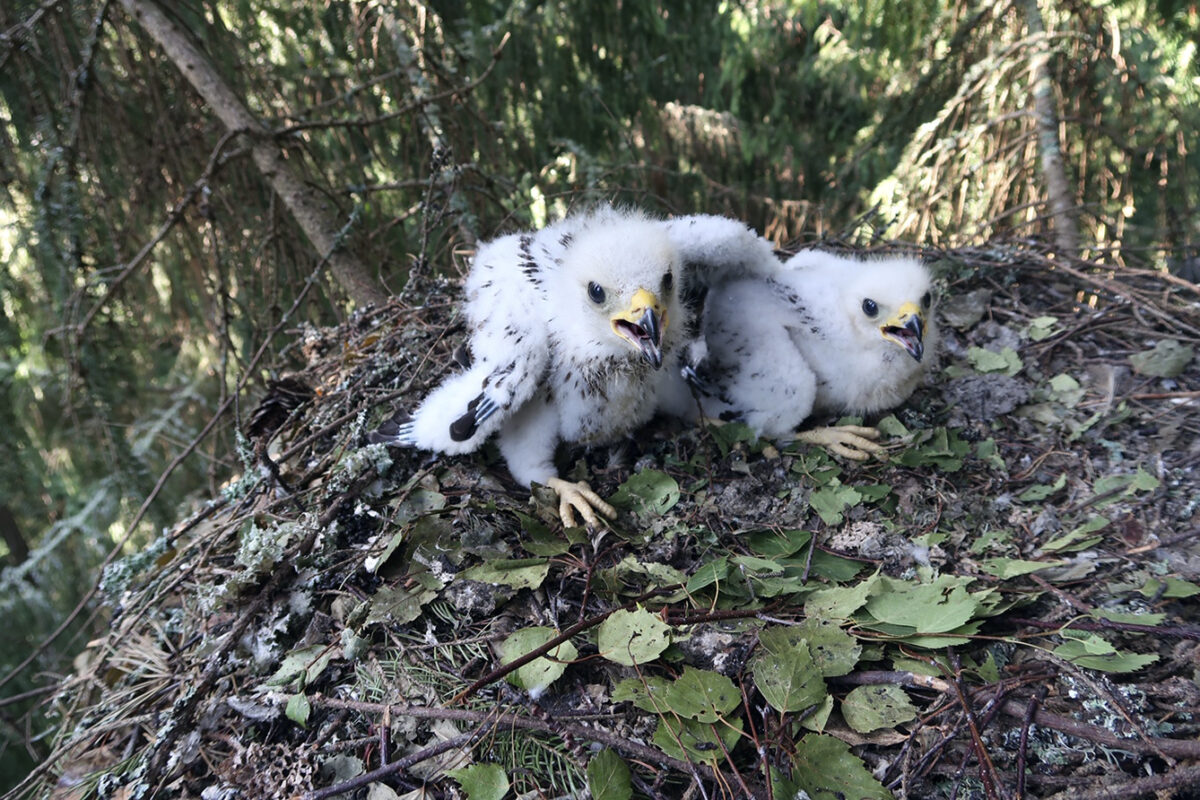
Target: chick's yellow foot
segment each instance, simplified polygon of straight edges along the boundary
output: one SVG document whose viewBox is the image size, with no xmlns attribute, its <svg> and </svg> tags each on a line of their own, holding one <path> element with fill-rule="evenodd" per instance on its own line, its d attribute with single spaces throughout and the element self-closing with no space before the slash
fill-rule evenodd
<svg viewBox="0 0 1200 800">
<path fill-rule="evenodd" d="M 595 512 L 611 519 L 616 516 L 616 510 L 596 494 L 586 482 L 572 482 L 556 478 L 548 478 L 545 484 L 559 495 L 559 515 L 565 527 L 574 527 L 576 523 L 575 509 L 579 512 L 588 528 L 599 528 L 600 522 Z"/>
<path fill-rule="evenodd" d="M 880 434 L 878 430 L 872 427 L 845 425 L 847 426 L 824 427 L 796 433 L 795 440 L 821 446 L 842 457 L 853 460 L 862 461 L 873 455 L 882 458 L 883 446 L 872 440 L 879 438 Z"/>
</svg>

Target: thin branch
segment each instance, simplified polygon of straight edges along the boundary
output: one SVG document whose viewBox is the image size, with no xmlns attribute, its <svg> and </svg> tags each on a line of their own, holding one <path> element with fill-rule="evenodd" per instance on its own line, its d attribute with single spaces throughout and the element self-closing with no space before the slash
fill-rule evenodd
<svg viewBox="0 0 1200 800">
<path fill-rule="evenodd" d="M 1000 800 L 1001 796 L 1000 784 L 997 779 L 995 767 L 983 742 L 980 727 L 972 704 L 963 683 L 959 656 L 953 648 L 947 648 L 947 654 L 953 670 L 953 679 L 952 684 L 966 719 L 971 736 L 972 747 L 980 768 L 980 775 L 985 793 L 989 800 Z"/>
<path fill-rule="evenodd" d="M 1110 779 L 1102 784 L 1089 787 L 1081 787 L 1076 784 L 1064 791 L 1054 795 L 1046 800 L 1134 800 L 1152 795 L 1169 796 L 1183 796 L 1176 794 L 1174 790 L 1194 789 L 1200 782 L 1200 765 L 1192 765 L 1174 769 L 1164 774 L 1138 778 L 1122 783 L 1114 783 Z"/>
<path fill-rule="evenodd" d="M 482 688 L 502 678 L 556 648 L 576 635 L 600 624 L 617 611 L 622 610 L 632 610 L 649 598 L 681 588 L 683 584 L 677 584 L 672 586 L 657 588 L 638 597 L 622 606 L 613 608 L 583 620 L 571 626 L 541 646 L 483 676 L 449 700 L 448 705 L 457 705 Z"/>
<path fill-rule="evenodd" d="M 592 741 L 652 764 L 661 764 L 686 774 L 692 774 L 696 765 L 668 755 L 657 749 L 603 729 L 565 721 L 550 719 L 544 720 L 511 713 L 465 709 L 442 708 L 366 702 L 346 700 L 316 694 L 309 697 L 310 705 L 334 708 L 346 708 L 365 713 L 382 714 L 387 707 L 393 716 L 481 723 L 492 720 L 497 728 L 511 727 L 573 737 L 587 741 Z M 701 770 L 708 771 L 707 767 L 701 766 Z"/>
<path fill-rule="evenodd" d="M 1018 752 L 1016 788 L 1016 800 L 1024 800 L 1025 795 L 1026 767 L 1026 762 L 1028 747 L 1028 734 L 1038 708 L 1048 692 L 1048 688 L 1044 686 L 1029 700 L 1026 713 L 1023 718 L 1019 741 Z"/>
<path fill-rule="evenodd" d="M 328 207 L 323 195 L 298 174 L 261 121 L 251 113 L 243 101 L 224 80 L 192 38 L 152 0 L 120 0 L 126 11 L 163 50 L 204 101 L 230 131 L 244 131 L 250 135 L 252 143 L 251 153 L 257 167 L 287 208 L 323 261 L 327 260 L 338 283 L 355 302 L 361 305 L 385 303 L 386 296 L 365 265 L 344 247 L 345 232 L 337 222 L 341 210 Z"/>
<path fill-rule="evenodd" d="M 319 129 L 364 128 L 387 123 L 405 117 L 430 105 L 445 100 L 453 100 L 460 99 L 471 93 L 486 80 L 497 64 L 510 37 L 506 32 L 501 41 L 492 52 L 490 62 L 477 77 L 460 86 L 418 98 L 409 102 L 395 111 L 372 117 L 358 117 L 346 119 L 323 119 L 296 123 L 279 128 L 272 133 L 277 138 L 284 138 L 306 130 Z M 423 186 L 425 181 L 414 181 L 418 185 Z"/>
<path fill-rule="evenodd" d="M 489 719 L 471 732 L 424 747 L 401 759 L 338 784 L 311 792 L 305 796 L 306 800 L 323 800 L 349 792 L 408 769 L 413 765 L 456 749 L 468 748 L 495 729 L 497 722 Z M 385 715 L 390 711 L 385 708 Z"/>
<path fill-rule="evenodd" d="M 235 130 L 225 133 L 214 148 L 203 172 L 176 203 L 159 229 L 125 265 L 121 272 L 108 284 L 105 293 L 91 308 L 74 328 L 73 333 L 77 336 L 81 336 L 96 316 L 109 302 L 123 283 L 146 259 L 182 218 L 187 209 L 210 181 L 218 168 L 228 160 L 221 158 L 222 153 L 229 141 L 244 132 Z"/>
</svg>

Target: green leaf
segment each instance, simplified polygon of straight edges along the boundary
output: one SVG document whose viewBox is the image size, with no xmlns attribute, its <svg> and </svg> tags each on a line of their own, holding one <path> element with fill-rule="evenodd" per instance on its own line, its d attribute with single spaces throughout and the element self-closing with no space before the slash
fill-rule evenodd
<svg viewBox="0 0 1200 800">
<path fill-rule="evenodd" d="M 673 682 L 659 676 L 630 677 L 617 683 L 613 689 L 612 698 L 614 702 L 632 702 L 634 706 L 642 710 L 659 714 L 664 714 L 669 712 L 666 697 L 671 688 Z"/>
<path fill-rule="evenodd" d="M 1066 563 L 1062 561 L 1055 561 L 1047 562 L 1023 560 L 1004 557 L 998 557 L 985 560 L 980 565 L 983 571 L 1002 579 L 1009 579 Z"/>
<path fill-rule="evenodd" d="M 657 726 L 651 741 L 668 755 L 678 759 L 712 763 L 724 758 L 723 744 L 726 750 L 732 750 L 740 736 L 743 724 L 741 719 L 716 723 L 705 723 L 673 716 L 659 717 Z"/>
<path fill-rule="evenodd" d="M 999 666 L 996 660 L 995 653 L 989 650 L 985 655 L 984 660 L 978 665 L 977 669 L 978 673 L 985 683 L 991 684 L 996 683 L 1001 679 Z"/>
<path fill-rule="evenodd" d="M 822 703 L 814 710 L 805 714 L 799 725 L 805 729 L 817 733 L 823 733 L 834 708 L 834 699 L 832 695 L 827 694 Z"/>
<path fill-rule="evenodd" d="M 569 640 L 561 643 L 546 654 L 522 666 L 507 676 L 508 682 L 535 695 L 539 695 L 564 673 L 568 664 L 578 656 L 578 650 Z M 505 639 L 500 648 L 501 664 L 507 664 L 541 647 L 559 635 L 559 631 L 549 627 L 539 626 L 517 630 Z"/>
<path fill-rule="evenodd" d="M 729 560 L 723 556 L 700 566 L 688 580 L 686 589 L 689 594 L 695 593 L 714 583 L 718 583 L 727 579 L 730 572 Z"/>
<path fill-rule="evenodd" d="M 883 634 L 907 646 L 941 651 L 948 647 L 955 647 L 965 645 L 971 641 L 970 637 L 978 633 L 983 620 L 974 620 L 964 625 L 946 632 L 933 634 L 919 634 L 913 628 L 905 626 L 896 626 L 883 623 L 862 623 L 863 627 Z"/>
<path fill-rule="evenodd" d="M 976 446 L 975 457 L 987 464 L 995 470 L 1003 472 L 1007 472 L 1007 466 L 999 453 L 997 445 L 994 438 L 990 438 L 978 442 Z"/>
<path fill-rule="evenodd" d="M 975 370 L 981 373 L 1003 373 L 1009 376 L 1014 376 L 1023 368 L 1023 364 L 1018 354 L 1010 347 L 1005 346 L 1000 352 L 996 352 L 978 347 L 970 347 L 967 352 L 967 360 Z"/>
<path fill-rule="evenodd" d="M 1093 490 L 1098 498 L 1091 504 L 1097 508 L 1107 506 L 1123 498 L 1130 497 L 1140 491 L 1151 491 L 1159 487 L 1159 481 L 1152 475 L 1139 466 L 1136 472 L 1131 474 L 1117 474 L 1104 476 L 1095 482 Z"/>
<path fill-rule="evenodd" d="M 509 586 L 515 589 L 534 589 L 542 584 L 549 572 L 550 564 L 546 558 L 527 558 L 506 560 L 498 559 L 490 560 L 462 571 L 458 574 L 457 579 Z"/>
<path fill-rule="evenodd" d="M 880 433 L 887 436 L 896 437 L 901 437 L 908 436 L 910 432 L 893 414 L 889 414 L 878 421 L 875 426 Z"/>
<path fill-rule="evenodd" d="M 289 699 L 285 708 L 285 713 L 288 718 L 302 727 L 306 727 L 306 724 L 311 712 L 311 705 L 305 694 L 302 692 L 292 695 Z"/>
<path fill-rule="evenodd" d="M 1061 373 L 1050 378 L 1050 393 L 1051 399 L 1065 406 L 1072 408 L 1078 404 L 1084 395 L 1084 390 L 1077 380 L 1065 373 Z"/>
<path fill-rule="evenodd" d="M 391 623 L 401 625 L 414 620 L 421 616 L 421 606 L 437 597 L 438 590 L 417 580 L 410 586 L 401 585 L 385 586 L 369 598 L 369 607 L 364 624 Z M 428 573 L 424 573 L 426 577 L 433 579 Z"/>
<path fill-rule="evenodd" d="M 741 703 L 741 694 L 729 678 L 716 672 L 685 666 L 683 674 L 671 684 L 664 698 L 668 708 L 677 714 L 703 722 L 712 723 L 722 718 Z"/>
<path fill-rule="evenodd" d="M 818 549 L 812 556 L 810 563 L 811 575 L 824 578 L 836 582 L 843 582 L 851 580 L 864 569 L 864 563 L 823 551 Z"/>
<path fill-rule="evenodd" d="M 862 653 L 862 647 L 856 638 L 849 634 L 831 620 L 810 617 L 796 627 L 797 631 L 803 634 L 815 665 L 824 677 L 833 677 L 849 674 L 857 663 Z"/>
<path fill-rule="evenodd" d="M 1164 598 L 1177 599 L 1191 597 L 1200 593 L 1200 587 L 1194 583 L 1173 577 L 1166 577 L 1165 579 L 1151 578 L 1140 591 L 1143 596 L 1148 597 L 1160 596 Z"/>
<path fill-rule="evenodd" d="M 932 583 L 916 584 L 882 577 L 882 589 L 868 599 L 866 609 L 878 621 L 911 628 L 917 633 L 940 633 L 952 631 L 970 621 L 978 609 L 977 599 L 965 589 L 970 579 L 942 574 Z"/>
<path fill-rule="evenodd" d="M 1119 623 L 1127 623 L 1154 626 L 1161 624 L 1166 618 L 1166 613 L 1136 613 L 1122 612 L 1106 609 L 1094 609 L 1091 616 Z"/>
<path fill-rule="evenodd" d="M 844 699 L 841 707 L 843 716 L 850 727 L 861 733 L 866 733 L 883 728 L 889 728 L 914 719 L 917 715 L 917 711 L 906 694 L 899 686 L 892 684 L 877 684 L 856 687 Z"/>
<path fill-rule="evenodd" d="M 831 482 L 831 484 L 816 490 L 810 494 L 809 503 L 827 525 L 837 525 L 843 521 L 842 511 L 846 508 L 855 506 L 862 500 L 862 496 L 854 487 L 841 485 L 837 482 Z"/>
<path fill-rule="evenodd" d="M 1066 482 L 1066 473 L 1061 473 L 1052 485 L 1045 485 L 1041 484 L 1030 487 L 1017 496 L 1017 500 L 1024 502 L 1037 502 L 1045 499 L 1063 488 Z"/>
<path fill-rule="evenodd" d="M 788 530 L 766 529 L 751 532 L 743 536 L 741 540 L 750 549 L 762 556 L 770 558 L 782 558 L 790 556 L 798 552 L 810 542 L 812 536 L 811 532 L 802 530 Z"/>
<path fill-rule="evenodd" d="M 908 467 L 917 467 L 934 466 L 945 471 L 952 472 L 961 469 L 965 457 L 971 450 L 971 444 L 961 439 L 956 430 L 948 430 L 942 426 L 923 433 L 921 443 L 902 452 L 898 459 L 899 463 Z"/>
<path fill-rule="evenodd" d="M 391 557 L 399 545 L 406 539 L 409 523 L 419 518 L 444 508 L 446 500 L 445 496 L 437 492 L 417 487 L 402 501 L 397 506 L 392 515 L 392 522 L 400 529 L 393 534 L 388 543 L 379 554 L 365 559 L 364 566 L 367 571 L 374 573 Z"/>
<path fill-rule="evenodd" d="M 563 554 L 569 551 L 571 543 L 566 536 L 561 535 L 534 516 L 521 512 L 516 512 L 517 517 L 521 524 L 521 545 L 525 550 L 533 555 L 547 558 Z"/>
<path fill-rule="evenodd" d="M 660 595 L 662 602 L 677 602 L 687 597 L 684 587 L 688 581 L 688 576 L 673 566 L 656 562 L 641 562 L 632 554 L 628 554 L 612 568 L 600 572 L 604 579 L 611 586 L 619 586 L 623 589 L 638 594 L 652 587 L 679 587 L 675 593 Z"/>
<path fill-rule="evenodd" d="M 497 763 L 477 763 L 464 768 L 447 770 L 446 774 L 458 782 L 467 796 L 468 800 L 501 800 L 509 792 L 510 784 L 506 771 Z"/>
<path fill-rule="evenodd" d="M 771 706 L 781 712 L 801 711 L 822 702 L 828 693 L 821 673 L 806 646 L 780 643 L 778 651 L 764 648 L 757 653 L 751 664 L 755 686 Z"/>
<path fill-rule="evenodd" d="M 1041 341 L 1053 335 L 1057 332 L 1058 319 L 1052 316 L 1040 316 L 1031 320 L 1027 332 L 1030 339 L 1035 342 Z"/>
<path fill-rule="evenodd" d="M 892 800 L 893 796 L 871 774 L 860 759 L 852 754 L 849 745 L 829 735 L 808 734 L 797 745 L 792 780 L 799 791 L 805 792 L 811 800 Z M 799 793 L 788 796 L 800 797 Z"/>
<path fill-rule="evenodd" d="M 868 502 L 875 503 L 886 497 L 891 492 L 892 488 L 889 484 L 867 484 L 856 487 L 863 501 Z"/>
<path fill-rule="evenodd" d="M 270 686 L 283 686 L 295 682 L 298 689 L 313 683 L 324 671 L 333 658 L 340 655 L 340 648 L 319 644 L 315 644 L 289 652 L 283 659 L 279 668 L 265 683 Z"/>
<path fill-rule="evenodd" d="M 1159 657 L 1154 654 L 1137 654 L 1118 651 L 1110 642 L 1096 634 L 1082 631 L 1064 630 L 1060 635 L 1065 641 L 1053 650 L 1056 656 L 1069 660 L 1082 667 L 1108 672 L 1122 673 L 1135 671 L 1157 661 Z"/>
<path fill-rule="evenodd" d="M 1133 477 L 1129 489 L 1130 493 L 1141 491 L 1152 491 L 1159 488 L 1161 484 L 1155 477 L 1139 466 Z"/>
<path fill-rule="evenodd" d="M 876 573 L 869 578 L 849 587 L 832 587 L 819 590 L 808 597 L 805 603 L 805 612 L 807 616 L 834 620 L 848 620 L 853 613 L 864 606 L 872 592 L 879 586 L 880 575 Z"/>
<path fill-rule="evenodd" d="M 711 424 L 706 427 L 707 432 L 711 435 L 721 452 L 722 457 L 727 456 L 731 449 L 739 442 L 748 444 L 757 441 L 757 437 L 752 429 L 747 424 L 733 422 L 724 424 Z"/>
<path fill-rule="evenodd" d="M 590 759 L 586 772 L 588 789 L 592 800 L 629 800 L 632 796 L 631 772 L 628 766 L 614 750 L 605 748 Z"/>
<path fill-rule="evenodd" d="M 647 663 L 657 658 L 670 644 L 670 627 L 658 617 L 642 608 L 632 611 L 618 610 L 601 623 L 597 632 L 597 646 L 602 657 L 626 666 Z"/>
<path fill-rule="evenodd" d="M 610 499 L 611 504 L 617 508 L 640 514 L 663 515 L 677 504 L 680 498 L 680 489 L 674 478 L 663 472 L 651 469 L 644 469 L 635 473 L 619 487 L 617 491 Z"/>
<path fill-rule="evenodd" d="M 774 654 L 784 654 L 789 650 L 801 647 L 807 649 L 812 658 L 814 666 L 823 677 L 841 676 L 851 672 L 861 655 L 862 647 L 854 637 L 844 631 L 832 620 L 810 616 L 798 625 L 768 627 L 759 632 L 759 644 L 763 651 Z"/>
<path fill-rule="evenodd" d="M 1172 378 L 1181 374 L 1194 357 L 1194 348 L 1173 339 L 1161 339 L 1153 349 L 1132 355 L 1129 359 L 1135 371 L 1144 375 L 1163 378 Z"/>
<path fill-rule="evenodd" d="M 1042 545 L 1041 550 L 1053 552 L 1062 551 L 1075 551 L 1085 549 L 1100 541 L 1102 537 L 1096 537 L 1089 535 L 1108 526 L 1111 522 L 1103 517 L 1093 517 L 1087 522 L 1068 533 L 1058 537 Z"/>
</svg>

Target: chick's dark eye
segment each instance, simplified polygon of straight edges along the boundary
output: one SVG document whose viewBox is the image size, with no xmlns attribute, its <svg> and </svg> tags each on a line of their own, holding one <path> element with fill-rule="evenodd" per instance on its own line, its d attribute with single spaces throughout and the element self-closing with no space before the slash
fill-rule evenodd
<svg viewBox="0 0 1200 800">
<path fill-rule="evenodd" d="M 921 304 L 923 308 L 929 308 L 931 301 L 931 295 L 928 291 L 921 297 Z"/>
<path fill-rule="evenodd" d="M 606 295 L 605 290 L 598 284 L 594 282 L 590 282 L 588 285 L 588 296 L 594 303 L 599 304 L 604 302 Z"/>
<path fill-rule="evenodd" d="M 673 287 L 673 274 L 669 272 L 664 277 L 662 281 L 662 292 L 664 295 L 669 294 Z"/>
<path fill-rule="evenodd" d="M 878 313 L 878 307 L 876 302 L 869 298 L 865 298 L 862 303 L 862 311 L 869 317 L 874 318 Z"/>
</svg>

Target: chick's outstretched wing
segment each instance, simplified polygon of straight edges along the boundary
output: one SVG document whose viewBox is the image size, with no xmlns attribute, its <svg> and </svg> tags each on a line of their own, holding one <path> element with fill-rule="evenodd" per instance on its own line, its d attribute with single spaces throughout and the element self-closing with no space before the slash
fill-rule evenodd
<svg viewBox="0 0 1200 800">
<path fill-rule="evenodd" d="M 399 414 L 370 435 L 371 441 L 454 454 L 474 451 L 530 399 L 549 370 L 550 350 L 538 277 L 541 267 L 532 234 L 506 236 L 481 246 L 466 282 L 469 368 L 448 378 L 427 397 L 410 417 Z"/>
</svg>

